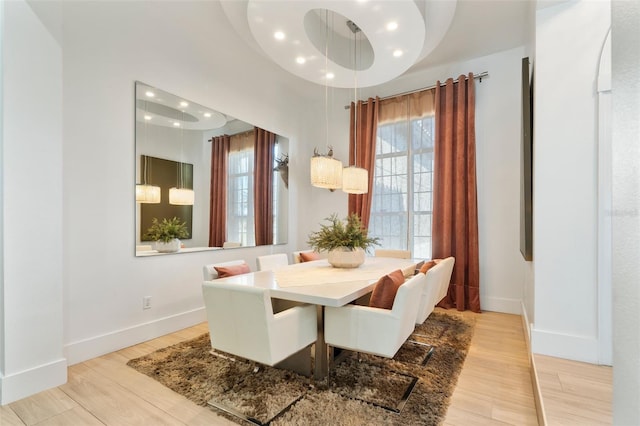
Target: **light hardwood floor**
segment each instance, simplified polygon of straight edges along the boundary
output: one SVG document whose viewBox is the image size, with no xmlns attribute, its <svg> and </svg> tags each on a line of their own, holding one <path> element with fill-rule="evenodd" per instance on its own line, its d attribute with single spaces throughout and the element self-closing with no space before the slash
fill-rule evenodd
<svg viewBox="0 0 640 426">
<path fill-rule="evenodd" d="M 534 357 L 547 423 L 551 425 L 574 425 L 578 426 L 595 425 L 612 425 L 612 368 L 610 367 L 578 362 L 536 354 Z"/>
<path fill-rule="evenodd" d="M 1 426 L 26 425 L 52 426 L 59 425 L 233 425 L 207 408 L 198 406 L 151 379 L 126 366 L 128 360 L 181 341 L 195 337 L 207 331 L 206 323 L 196 326 L 69 367 L 68 382 L 64 385 L 5 406 L 0 407 Z M 529 370 L 529 363 L 520 316 L 487 312 L 478 314 L 448 312 L 476 318 L 475 334 L 448 411 L 444 425 L 537 425 L 537 419 Z M 568 386 L 576 386 L 583 382 L 569 379 L 562 373 L 557 379 Z M 591 421 L 599 421 L 601 417 L 592 417 Z M 559 367 L 564 372 L 565 365 Z"/>
</svg>

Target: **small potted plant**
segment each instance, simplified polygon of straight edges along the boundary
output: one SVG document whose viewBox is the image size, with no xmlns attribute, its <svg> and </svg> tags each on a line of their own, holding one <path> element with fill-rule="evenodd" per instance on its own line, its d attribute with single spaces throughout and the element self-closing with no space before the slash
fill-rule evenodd
<svg viewBox="0 0 640 426">
<path fill-rule="evenodd" d="M 152 225 L 148 229 L 144 238 L 155 241 L 156 251 L 163 253 L 176 252 L 180 250 L 180 238 L 188 238 L 189 234 L 186 226 L 186 222 L 181 221 L 178 217 L 174 217 L 171 219 L 163 218 L 161 222 L 156 218 L 152 218 Z"/>
<path fill-rule="evenodd" d="M 379 245 L 379 239 L 374 237 L 368 237 L 367 230 L 363 227 L 359 216 L 355 213 L 350 214 L 345 220 L 340 220 L 335 213 L 325 219 L 330 224 L 321 226 L 320 230 L 309 235 L 308 245 L 318 252 L 325 251 L 329 253 L 328 260 L 332 266 L 342 268 L 356 268 L 364 262 L 365 252 L 370 247 L 374 245 Z"/>
</svg>

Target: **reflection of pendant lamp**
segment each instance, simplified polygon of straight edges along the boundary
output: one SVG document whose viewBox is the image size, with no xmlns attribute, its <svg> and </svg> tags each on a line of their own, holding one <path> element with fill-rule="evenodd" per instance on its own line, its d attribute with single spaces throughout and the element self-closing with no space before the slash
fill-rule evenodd
<svg viewBox="0 0 640 426">
<path fill-rule="evenodd" d="M 310 163 L 310 170 L 311 184 L 317 187 L 330 189 L 331 191 L 341 188 L 342 184 L 342 178 L 343 166 L 341 162 L 333 157 L 333 150 L 329 147 L 330 149 L 327 155 L 320 155 L 316 149 Z M 325 10 L 326 27 L 325 44 L 325 128 L 327 143 L 328 144 L 329 136 L 328 113 L 328 80 L 334 76 L 329 70 L 328 62 L 329 26 L 328 10 Z"/>
<path fill-rule="evenodd" d="M 177 165 L 177 186 L 169 189 L 169 203 L 173 205 L 194 205 L 195 195 L 193 189 L 189 188 L 185 188 L 184 181 L 184 163 L 180 162 Z M 180 124 L 181 130 L 180 134 L 181 154 L 181 160 L 183 156 L 183 133 L 184 119 Z M 182 110 L 183 115 L 184 117 L 184 110 Z"/>
<path fill-rule="evenodd" d="M 368 170 L 357 166 L 358 161 L 357 152 L 357 147 L 358 143 L 357 139 L 358 113 L 357 88 L 357 66 L 356 62 L 357 54 L 357 44 L 356 35 L 362 30 L 354 23 L 348 20 L 347 24 L 353 33 L 354 37 L 354 118 L 353 122 L 354 126 L 353 131 L 354 155 L 354 165 L 344 168 L 342 175 L 342 190 L 347 193 L 354 194 L 363 194 L 368 192 Z"/>
<path fill-rule="evenodd" d="M 142 156 L 143 165 L 142 176 L 142 184 L 136 184 L 136 202 L 152 204 L 158 204 L 161 200 L 161 190 L 159 186 L 151 185 L 149 184 L 150 166 L 148 166 L 148 156 Z M 147 141 L 147 133 L 148 121 L 152 118 L 147 115 L 147 103 L 145 100 L 144 129 L 145 144 Z"/>
<path fill-rule="evenodd" d="M 149 172 L 147 164 L 148 162 L 148 156 L 142 156 L 143 160 L 143 184 L 136 184 L 136 202 L 143 203 L 156 204 L 160 203 L 161 199 L 161 194 L 160 187 L 158 186 L 148 184 L 148 176 Z"/>
<path fill-rule="evenodd" d="M 181 163 L 177 163 L 178 171 L 178 186 L 169 189 L 169 203 L 173 205 L 193 205 L 194 203 L 195 195 L 193 190 L 188 188 L 184 188 L 184 175 L 183 171 L 184 167 L 184 163 L 180 162 Z"/>
</svg>

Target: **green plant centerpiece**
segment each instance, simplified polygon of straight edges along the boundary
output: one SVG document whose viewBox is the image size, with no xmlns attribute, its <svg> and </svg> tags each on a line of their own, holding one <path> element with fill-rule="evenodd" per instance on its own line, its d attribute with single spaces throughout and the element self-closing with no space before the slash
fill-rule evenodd
<svg viewBox="0 0 640 426">
<path fill-rule="evenodd" d="M 160 221 L 156 218 L 152 218 L 152 224 L 148 229 L 145 235 L 145 238 L 156 242 L 156 250 L 161 253 L 176 252 L 180 250 L 180 238 L 189 238 L 189 233 L 186 225 L 187 224 L 176 217 L 170 219 L 164 218 Z"/>
<path fill-rule="evenodd" d="M 379 239 L 375 237 L 369 237 L 366 230 L 363 226 L 360 217 L 355 213 L 350 214 L 348 217 L 341 221 L 335 213 L 325 219 L 329 224 L 321 224 L 320 230 L 309 235 L 308 243 L 310 247 L 319 252 L 329 252 L 328 260 L 331 265 L 335 267 L 346 268 L 354 268 L 359 266 L 364 263 L 365 253 L 369 248 L 375 245 L 379 245 Z"/>
</svg>

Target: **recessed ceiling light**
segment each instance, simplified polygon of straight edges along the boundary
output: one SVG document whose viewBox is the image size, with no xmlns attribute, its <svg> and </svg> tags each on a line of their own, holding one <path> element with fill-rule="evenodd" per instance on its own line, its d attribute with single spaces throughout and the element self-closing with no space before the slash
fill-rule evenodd
<svg viewBox="0 0 640 426">
<path fill-rule="evenodd" d="M 178 122 L 173 122 L 173 126 L 178 127 L 180 126 L 180 123 Z"/>
<path fill-rule="evenodd" d="M 274 38 L 278 40 L 284 40 L 285 36 L 284 32 L 280 31 L 276 31 L 274 34 Z"/>
<path fill-rule="evenodd" d="M 148 91 L 144 94 L 148 97 L 154 97 L 155 95 L 152 91 Z"/>
<path fill-rule="evenodd" d="M 205 115 L 204 116 L 208 118 L 211 117 L 211 113 L 207 112 L 203 114 Z"/>
<path fill-rule="evenodd" d="M 326 73 L 326 78 L 329 79 L 333 79 L 335 77 L 334 73 L 330 72 Z"/>
<path fill-rule="evenodd" d="M 185 107 L 187 107 L 189 105 L 188 102 L 184 101 L 181 101 L 180 104 L 180 106 Z"/>
<path fill-rule="evenodd" d="M 386 27 L 388 31 L 393 31 L 397 29 L 398 27 L 398 26 L 397 22 L 393 21 L 388 23 L 387 23 Z"/>
<path fill-rule="evenodd" d="M 152 118 L 153 117 L 149 115 L 145 115 L 144 118 L 146 120 L 151 120 Z"/>
<path fill-rule="evenodd" d="M 306 60 L 304 57 L 300 56 L 296 58 L 296 62 L 299 64 L 303 64 L 307 61 Z"/>
<path fill-rule="evenodd" d="M 403 51 L 399 49 L 395 49 L 397 50 L 394 50 L 393 55 L 395 57 L 399 57 L 403 55 Z"/>
</svg>

